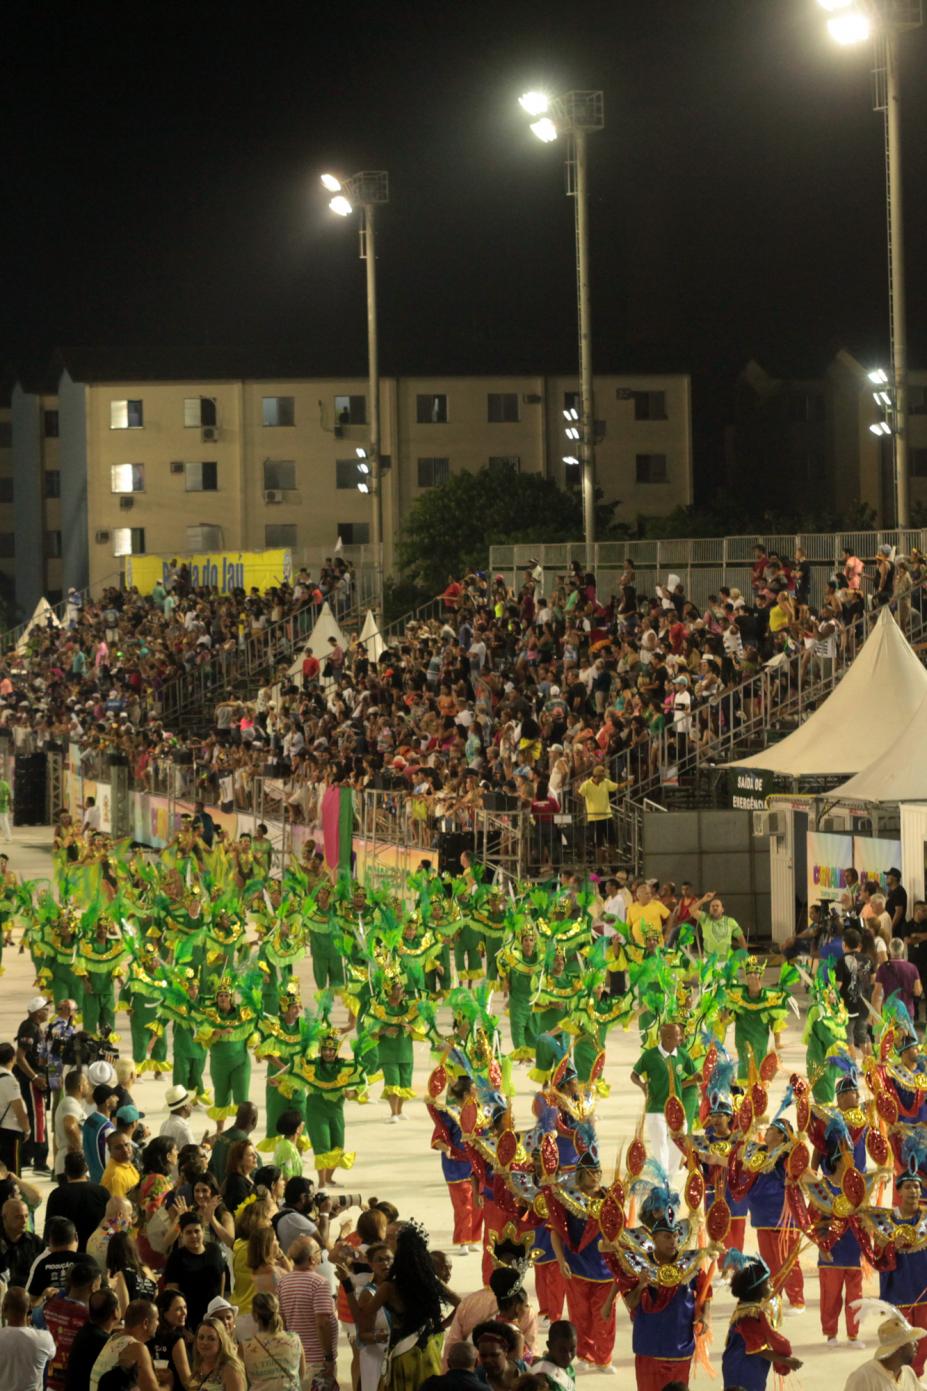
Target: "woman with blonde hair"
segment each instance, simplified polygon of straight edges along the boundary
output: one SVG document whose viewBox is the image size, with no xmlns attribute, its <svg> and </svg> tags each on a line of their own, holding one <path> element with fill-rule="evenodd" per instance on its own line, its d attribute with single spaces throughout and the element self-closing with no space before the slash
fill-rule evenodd
<svg viewBox="0 0 927 1391">
<path fill-rule="evenodd" d="M 243 1343 L 242 1353 L 250 1391 L 293 1391 L 302 1385 L 306 1370 L 305 1357 L 301 1338 L 297 1333 L 285 1331 L 277 1295 L 260 1290 L 253 1298 L 252 1310 L 255 1326 L 255 1333 Z"/>
<path fill-rule="evenodd" d="M 224 1325 L 216 1319 L 206 1319 L 198 1326 L 194 1340 L 191 1377 L 188 1383 L 188 1391 L 247 1391 L 247 1383 L 243 1366 L 236 1349 Z"/>
</svg>

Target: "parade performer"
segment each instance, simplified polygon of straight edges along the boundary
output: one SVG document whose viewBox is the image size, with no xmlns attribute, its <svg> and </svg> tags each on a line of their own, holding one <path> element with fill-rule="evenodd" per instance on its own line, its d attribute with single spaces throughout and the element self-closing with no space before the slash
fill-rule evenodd
<svg viewBox="0 0 927 1391">
<path fill-rule="evenodd" d="M 447 1070 L 440 1067 L 434 1070 L 429 1081 L 427 1109 L 434 1125 L 430 1147 L 440 1154 L 443 1177 L 447 1185 L 453 1213 L 453 1241 L 460 1255 L 480 1250 L 483 1221 L 483 1210 L 479 1192 L 479 1181 L 475 1178 L 472 1161 L 464 1145 L 459 1121 L 460 1109 L 468 1100 L 476 1100 L 476 1083 L 473 1076 L 464 1071 L 449 1081 Z M 441 1101 L 446 1086 L 446 1094 Z"/>
<path fill-rule="evenodd" d="M 67 998 L 74 999 L 79 1014 L 83 1009 L 84 981 L 75 971 L 79 933 L 80 914 L 75 906 L 61 904 L 60 908 L 50 894 L 42 894 L 36 903 L 33 923 L 24 934 L 23 946 L 29 943 L 36 971 L 37 984 L 48 990 L 56 1004 Z"/>
<path fill-rule="evenodd" d="M 262 989 L 262 1011 L 273 1016 L 279 1012 L 281 997 L 287 993 L 296 967 L 305 954 L 307 933 L 303 925 L 301 905 L 292 897 L 283 895 L 279 881 L 269 881 L 262 889 L 252 914 L 252 920 L 258 932 L 257 966 L 264 978 Z"/>
<path fill-rule="evenodd" d="M 102 897 L 89 908 L 82 917 L 74 971 L 84 980 L 82 1009 L 83 1025 L 87 1032 L 101 1038 L 109 1038 L 113 1033 L 115 1025 L 115 984 L 129 964 L 129 952 L 125 940 L 115 924 L 103 910 Z"/>
<path fill-rule="evenodd" d="M 427 1038 L 434 1030 L 434 1010 L 430 1003 L 407 984 L 395 953 L 397 942 L 395 932 L 383 933 L 385 966 L 379 965 L 371 971 L 370 999 L 366 1012 L 358 1024 L 378 1042 L 378 1062 L 383 1074 L 384 1085 L 382 1095 L 388 1099 L 390 1111 L 387 1123 L 396 1123 L 403 1118 L 403 1102 L 415 1096 L 412 1083 L 414 1057 L 413 1040 Z M 406 972 L 410 979 L 422 980 L 407 962 Z"/>
<path fill-rule="evenodd" d="M 705 1185 L 705 1211 L 710 1212 L 717 1199 L 726 1205 L 728 1224 L 725 1232 L 716 1236 L 725 1249 L 743 1249 L 748 1208 L 747 1196 L 736 1197 L 731 1188 L 729 1178 L 729 1161 L 735 1144 L 733 1079 L 735 1068 L 734 1062 L 722 1047 L 715 1045 L 712 1066 L 706 1070 L 703 1105 L 707 1113 L 703 1131 L 694 1131 L 687 1136 L 674 1137 L 685 1153 L 694 1155 L 701 1169 Z"/>
<path fill-rule="evenodd" d="M 562 1181 L 553 1182 L 547 1190 L 552 1245 L 566 1283 L 566 1296 L 570 1320 L 576 1327 L 578 1356 L 592 1371 L 610 1371 L 615 1337 L 615 1313 L 612 1292 L 614 1281 L 613 1273 L 602 1247 L 603 1238 L 598 1221 L 600 1207 L 607 1194 L 602 1185 L 602 1174 L 597 1152 L 593 1149 L 581 1155 L 575 1172 Z"/>
<path fill-rule="evenodd" d="M 806 1048 L 806 1070 L 815 1100 L 820 1103 L 832 1103 L 835 1098 L 836 1073 L 828 1066 L 828 1055 L 836 1050 L 846 1050 L 848 1013 L 834 980 L 832 962 L 824 962 L 816 976 L 805 976 L 811 998 L 803 1038 Z"/>
<path fill-rule="evenodd" d="M 859 1214 L 872 1243 L 872 1262 L 880 1273 L 880 1297 L 897 1308 L 914 1327 L 927 1330 L 927 1217 L 922 1208 L 923 1187 L 917 1172 L 907 1172 L 896 1179 L 897 1203 L 892 1209 L 868 1209 Z M 927 1339 L 920 1339 L 913 1365 L 916 1376 L 922 1376 L 927 1360 Z M 912 1155 L 912 1168 L 917 1165 L 918 1157 Z"/>
<path fill-rule="evenodd" d="M 362 1033 L 354 1045 L 354 1057 L 349 1060 L 339 1056 L 340 1036 L 331 1025 L 324 1003 L 316 1016 L 308 1012 L 303 1017 L 303 1050 L 291 1059 L 288 1078 L 283 1088 L 285 1094 L 299 1093 L 303 1099 L 306 1131 L 312 1148 L 320 1186 L 338 1186 L 333 1176 L 337 1168 L 352 1168 L 356 1154 L 345 1150 L 344 1104 L 346 1099 L 365 1101 L 368 1079 L 364 1069 L 365 1050 L 369 1054 L 375 1045 Z"/>
<path fill-rule="evenodd" d="M 513 1061 L 526 1061 L 533 1058 L 538 1029 L 532 1005 L 542 968 L 535 925 L 526 917 L 519 915 L 510 938 L 499 953 L 497 959 L 499 976 L 508 994 L 508 1010 L 513 1051 L 510 1055 Z"/>
<path fill-rule="evenodd" d="M 729 1183 L 736 1198 L 747 1196 L 750 1222 L 756 1232 L 759 1251 L 775 1279 L 785 1270 L 784 1287 L 791 1307 L 801 1311 L 805 1305 L 803 1276 L 797 1257 L 801 1234 L 792 1212 L 790 1192 L 807 1167 L 807 1156 L 784 1112 L 793 1102 L 791 1086 L 774 1118 L 765 1129 L 762 1142 L 752 1140 L 738 1142 L 731 1154 Z"/>
<path fill-rule="evenodd" d="M 644 1141 L 648 1153 L 671 1176 L 679 1166 L 679 1156 L 673 1145 L 665 1116 L 665 1106 L 672 1094 L 681 1099 L 684 1089 L 698 1087 L 698 1076 L 695 1064 L 680 1046 L 680 1029 L 675 1014 L 675 1001 L 668 1001 L 665 1005 L 667 1012 L 659 1026 L 659 1042 L 654 1046 L 645 1048 L 632 1069 L 630 1081 L 645 1094 Z"/>
<path fill-rule="evenodd" d="M 338 988 L 344 984 L 345 978 L 343 962 L 333 938 L 335 923 L 335 914 L 332 902 L 332 885 L 324 880 L 315 887 L 305 905 L 305 920 L 308 926 L 310 955 L 312 960 L 314 982 L 317 989 Z M 353 921 L 346 930 L 343 924 L 341 930 L 353 931 Z"/>
<path fill-rule="evenodd" d="M 675 1381 L 688 1386 L 697 1340 L 706 1340 L 711 1296 L 711 1277 L 702 1267 L 712 1258 L 709 1249 L 686 1249 L 685 1243 L 690 1234 L 690 1223 L 676 1221 L 675 1196 L 667 1186 L 662 1213 L 651 1229 L 623 1230 L 617 1247 L 618 1285 L 632 1318 L 632 1349 L 634 1354 L 637 1391 L 661 1391 L 668 1382 Z"/>
<path fill-rule="evenodd" d="M 737 1073 L 738 1081 L 745 1085 L 751 1077 L 751 1062 L 757 1069 L 769 1052 L 770 1033 L 777 1048 L 792 1004 L 791 987 L 800 980 L 797 970 L 790 963 L 783 963 L 776 987 L 767 987 L 762 983 L 767 962 L 737 951 L 730 961 L 743 967 L 744 985 L 732 984 L 727 991 L 724 1011 L 733 1017 L 738 1066 Z"/>
<path fill-rule="evenodd" d="M 181 952 L 181 960 L 170 967 L 162 966 L 162 973 L 168 982 L 161 1000 L 161 1012 L 172 1025 L 172 1082 L 175 1087 L 182 1087 L 201 1104 L 209 1106 L 212 1101 L 203 1082 L 207 1055 L 205 1047 L 197 1041 L 196 1032 L 199 1024 L 198 1007 L 200 985 L 198 969 L 186 963 Z M 151 1032 L 163 1035 L 164 1025 L 159 1018 L 150 1023 Z"/>
<path fill-rule="evenodd" d="M 167 1040 L 163 1028 L 156 1027 L 166 984 L 154 942 L 126 935 L 131 947 L 126 976 L 121 986 L 119 1007 L 127 1009 L 129 1015 L 132 1056 L 138 1076 L 152 1070 L 159 1077 L 170 1070 L 167 1058 Z"/>
<path fill-rule="evenodd" d="M 777 1331 L 780 1311 L 778 1299 L 771 1295 L 769 1267 L 761 1257 L 747 1256 L 737 1251 L 728 1251 L 724 1259 L 725 1269 L 732 1270 L 731 1291 L 738 1302 L 731 1318 L 722 1360 L 722 1382 L 725 1387 L 739 1387 L 746 1391 L 765 1391 L 770 1369 L 774 1368 L 781 1378 L 801 1368 L 802 1362 L 793 1356 L 790 1342 Z"/>
<path fill-rule="evenodd" d="M 256 1030 L 258 1013 L 253 1004 L 245 1002 L 235 1006 L 235 982 L 229 975 L 214 980 L 214 996 L 194 1005 L 194 1012 L 197 1020 L 196 1041 L 207 1049 L 214 1099 L 208 1113 L 217 1123 L 217 1133 L 221 1133 L 225 1120 L 235 1115 L 237 1107 L 250 1099 L 251 1057 L 248 1045 L 252 1039 L 259 1040 Z"/>
<path fill-rule="evenodd" d="M 260 1040 L 255 1051 L 256 1057 L 267 1059 L 265 1098 L 265 1138 L 257 1147 L 262 1151 L 273 1150 L 278 1137 L 277 1124 L 280 1115 L 292 1106 L 291 1099 L 281 1087 L 281 1082 L 289 1075 L 292 1062 L 302 1054 L 306 1042 L 301 1024 L 302 1005 L 297 982 L 291 979 L 278 999 L 276 1011 L 261 1013 L 255 1023 Z"/>
</svg>

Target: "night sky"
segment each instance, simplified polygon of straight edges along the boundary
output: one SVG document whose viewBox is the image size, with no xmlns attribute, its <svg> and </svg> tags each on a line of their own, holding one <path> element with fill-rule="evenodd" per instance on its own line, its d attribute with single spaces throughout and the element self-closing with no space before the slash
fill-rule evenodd
<svg viewBox="0 0 927 1391">
<path fill-rule="evenodd" d="M 0 229 L 4 286 L 0 299 L 0 363 L 32 370 L 60 343 L 102 345 L 291 345 L 338 371 L 365 368 L 364 287 L 354 228 L 329 214 L 316 178 L 322 169 L 388 168 L 393 200 L 379 221 L 382 364 L 384 371 L 571 369 L 576 360 L 572 206 L 563 195 L 562 145 L 543 146 L 531 136 L 516 97 L 528 87 L 604 89 L 607 128 L 590 139 L 594 352 L 598 368 L 686 368 L 694 373 L 703 473 L 726 387 L 751 353 L 785 375 L 819 371 L 836 340 L 867 358 L 887 359 L 883 122 L 871 109 L 871 48 L 841 49 L 826 36 L 824 12 L 811 0 L 596 0 L 582 4 L 467 0 L 462 4 L 381 4 L 226 6 L 205 4 L 128 6 L 13 3 L 4 7 L 5 210 Z M 911 363 L 927 362 L 923 317 L 927 276 L 921 248 L 927 203 L 927 34 L 907 35 L 902 59 Z"/>
</svg>

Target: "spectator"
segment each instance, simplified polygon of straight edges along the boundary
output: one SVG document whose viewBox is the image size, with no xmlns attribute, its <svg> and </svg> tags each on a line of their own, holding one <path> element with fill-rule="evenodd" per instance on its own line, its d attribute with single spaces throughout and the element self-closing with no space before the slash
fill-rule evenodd
<svg viewBox="0 0 927 1391">
<path fill-rule="evenodd" d="M 91 1374 L 97 1359 L 112 1332 L 120 1325 L 120 1312 L 116 1297 L 112 1289 L 100 1289 L 91 1294 L 88 1303 L 88 1319 L 76 1334 L 72 1345 L 65 1381 L 65 1391 L 89 1391 Z"/>
<path fill-rule="evenodd" d="M 77 1231 L 78 1251 L 86 1251 L 88 1241 L 95 1230 L 104 1219 L 108 1200 L 108 1193 L 101 1185 L 90 1182 L 86 1160 L 82 1151 L 67 1152 L 64 1158 L 63 1182 L 49 1194 L 46 1209 L 46 1221 L 56 1217 L 66 1218 L 73 1222 Z"/>
<path fill-rule="evenodd" d="M 123 1317 L 130 1303 L 139 1299 L 155 1300 L 158 1292 L 158 1279 L 149 1268 L 143 1264 L 130 1231 L 113 1233 L 107 1245 L 105 1256 L 105 1265 L 108 1281 L 118 1300 L 120 1313 Z"/>
<path fill-rule="evenodd" d="M 140 1181 L 140 1174 L 132 1161 L 133 1151 L 132 1141 L 127 1134 L 115 1129 L 106 1134 L 106 1146 L 109 1159 L 100 1181 L 102 1186 L 113 1196 L 124 1196 L 136 1188 Z"/>
<path fill-rule="evenodd" d="M 55 1147 L 53 1169 L 57 1178 L 64 1173 L 66 1155 L 70 1153 L 83 1153 L 83 1125 L 85 1114 L 84 1100 L 90 1097 L 90 1085 L 83 1068 L 73 1068 L 63 1079 L 63 1093 L 54 1112 L 53 1126 Z M 60 1016 L 50 1024 L 50 1033 L 59 1022 Z"/>
<path fill-rule="evenodd" d="M 105 1083 L 100 1083 L 93 1088 L 92 1097 L 94 1108 L 86 1117 L 83 1124 L 82 1139 L 84 1155 L 87 1162 L 89 1175 L 92 1182 L 100 1184 L 108 1157 L 105 1138 L 114 1129 L 112 1118 L 118 1103 L 118 1094 L 115 1088 Z"/>
<path fill-rule="evenodd" d="M 87 1246 L 88 1257 L 94 1260 L 101 1269 L 106 1269 L 108 1244 L 114 1234 L 130 1231 L 133 1220 L 133 1211 L 131 1202 L 125 1197 L 112 1196 L 108 1198 L 103 1218 L 98 1226 L 88 1239 Z"/>
<path fill-rule="evenodd" d="M 227 1130 L 223 1130 L 216 1139 L 211 1152 L 210 1169 L 221 1188 L 226 1176 L 229 1149 L 237 1141 L 248 1140 L 258 1126 L 258 1109 L 249 1101 L 238 1106 L 233 1126 Z"/>
<path fill-rule="evenodd" d="M 646 881 L 641 881 L 637 888 L 634 901 L 628 910 L 627 917 L 628 928 L 634 941 L 640 946 L 644 946 L 648 935 L 658 934 L 661 938 L 670 933 L 665 924 L 672 925 L 670 910 L 654 895 L 651 885 Z"/>
<path fill-rule="evenodd" d="M 706 902 L 708 906 L 707 912 L 697 911 L 697 921 L 704 951 L 724 958 L 733 950 L 747 949 L 746 939 L 742 930 L 734 918 L 725 915 L 723 901 L 720 895 L 710 891 L 702 896 L 695 906 L 698 911 Z"/>
<path fill-rule="evenodd" d="M 234 1343 L 222 1323 L 216 1320 L 209 1320 L 198 1325 L 195 1335 L 190 1386 L 194 1388 L 214 1388 L 218 1391 L 246 1391 L 247 1385 L 243 1367 Z"/>
<path fill-rule="evenodd" d="M 48 999 L 39 994 L 30 1000 L 27 1006 L 27 1018 L 20 1024 L 16 1038 L 16 1057 L 14 1069 L 29 1118 L 31 1136 L 23 1139 L 22 1162 L 33 1167 L 36 1172 L 48 1173 L 48 1145 L 45 1102 L 47 1083 L 46 1069 L 47 1063 L 45 1028 L 50 1012 Z"/>
<path fill-rule="evenodd" d="M 486 1383 L 477 1371 L 477 1350 L 470 1341 L 458 1341 L 449 1345 L 446 1350 L 446 1370 L 442 1374 L 429 1377 L 422 1384 L 421 1391 L 485 1391 Z"/>
<path fill-rule="evenodd" d="M 285 1330 L 278 1299 L 273 1293 L 258 1291 L 252 1302 L 252 1313 L 256 1327 L 255 1334 L 242 1344 L 242 1357 L 250 1391 L 279 1391 L 282 1377 L 291 1381 L 294 1386 L 302 1386 L 306 1369 L 306 1361 L 301 1338 L 296 1332 Z"/>
<path fill-rule="evenodd" d="M 607 777 L 605 767 L 600 764 L 593 769 L 592 776 L 579 785 L 579 793 L 585 802 L 586 818 L 593 841 L 597 846 L 607 845 L 611 839 L 612 813 L 610 794 L 618 790 L 619 785 Z"/>
<path fill-rule="evenodd" d="M 184 1212 L 179 1219 L 179 1238 L 168 1258 L 164 1273 L 164 1288 L 178 1289 L 184 1296 L 187 1304 L 190 1327 L 198 1327 L 212 1298 L 224 1294 L 227 1281 L 227 1267 L 217 1245 L 205 1243 L 202 1223 L 198 1213 Z"/>
<path fill-rule="evenodd" d="M 0 1274 L 9 1286 L 25 1288 L 33 1264 L 43 1252 L 44 1244 L 35 1234 L 29 1231 L 29 1210 L 22 1198 L 12 1197 L 6 1200 L 0 1210 Z"/>
<path fill-rule="evenodd" d="M 917 1013 L 917 1002 L 923 995 L 923 987 L 917 967 L 905 958 L 905 941 L 896 937 L 889 942 L 889 960 L 878 967 L 872 995 L 872 1008 L 880 1013 L 885 999 L 896 993 L 913 1021 Z"/>
<path fill-rule="evenodd" d="M 12 1065 L 16 1056 L 16 1049 L 10 1043 L 1 1043 L 0 1048 L 0 1159 L 10 1173 L 19 1173 L 22 1161 L 22 1144 L 31 1134 L 31 1125 L 19 1081 L 12 1071 Z"/>
<path fill-rule="evenodd" d="M 159 1136 L 171 1139 L 178 1148 L 196 1143 L 188 1118 L 192 1115 L 194 1100 L 183 1085 L 176 1084 L 168 1088 L 165 1094 L 165 1104 L 169 1113 L 160 1127 Z"/>
<path fill-rule="evenodd" d="M 88 1321 L 90 1296 L 100 1287 L 100 1270 L 93 1262 L 81 1261 L 71 1267 L 66 1291 L 59 1292 L 46 1301 L 41 1310 L 42 1318 L 55 1343 L 55 1352 L 48 1369 L 47 1385 L 48 1391 L 65 1391 L 67 1370 L 73 1345 L 77 1335 Z"/>
<path fill-rule="evenodd" d="M 886 876 L 889 891 L 885 904 L 885 910 L 891 918 L 891 935 L 898 935 L 899 927 L 905 922 L 907 915 L 908 895 L 901 881 L 902 876 L 900 870 L 896 868 L 890 868 Z"/>
<path fill-rule="evenodd" d="M 522 1336 L 524 1352 L 519 1351 L 519 1356 L 533 1357 L 537 1332 L 537 1318 L 529 1303 L 521 1273 L 502 1264 L 491 1273 L 488 1287 L 465 1296 L 456 1307 L 447 1335 L 447 1344 L 470 1338 L 474 1328 L 490 1319 L 515 1325 Z"/>
<path fill-rule="evenodd" d="M 157 1302 L 159 1321 L 157 1331 L 148 1344 L 156 1371 L 170 1372 L 172 1380 L 167 1384 L 169 1391 L 186 1391 L 190 1383 L 190 1359 L 193 1341 L 192 1332 L 186 1327 L 187 1307 L 184 1296 L 177 1290 L 170 1289 L 160 1293 Z"/>
<path fill-rule="evenodd" d="M 35 1304 L 50 1291 L 66 1290 L 71 1269 L 78 1261 L 78 1234 L 74 1223 L 63 1217 L 52 1217 L 47 1220 L 45 1237 L 46 1247 L 32 1265 L 26 1285 L 26 1290 Z"/>
<path fill-rule="evenodd" d="M 151 1300 L 139 1299 L 131 1303 L 125 1313 L 122 1332 L 114 1334 L 105 1345 L 92 1369 L 90 1380 L 90 1391 L 101 1391 L 104 1386 L 136 1387 L 140 1391 L 159 1391 L 160 1382 L 155 1372 L 147 1345 L 158 1327 L 158 1312 Z"/>
<path fill-rule="evenodd" d="M 548 1332 L 547 1348 L 543 1356 L 532 1364 L 532 1372 L 545 1378 L 551 1391 L 576 1391 L 574 1364 L 577 1350 L 576 1330 L 573 1324 L 566 1320 L 559 1320 L 552 1323 Z"/>
<path fill-rule="evenodd" d="M 293 1270 L 283 1275 L 278 1286 L 277 1295 L 286 1328 L 299 1334 L 305 1357 L 306 1376 L 313 1379 L 330 1379 L 334 1374 L 337 1350 L 337 1322 L 333 1300 L 326 1279 L 314 1269 L 321 1255 L 319 1243 L 309 1236 L 298 1236 L 286 1252 L 293 1264 Z"/>
<path fill-rule="evenodd" d="M 2 1306 L 3 1326 L 0 1330 L 0 1391 L 43 1391 L 45 1384 L 45 1368 L 55 1354 L 55 1344 L 51 1333 L 46 1329 L 35 1328 L 29 1324 L 30 1302 L 25 1290 L 13 1285 L 4 1294 Z"/>
</svg>

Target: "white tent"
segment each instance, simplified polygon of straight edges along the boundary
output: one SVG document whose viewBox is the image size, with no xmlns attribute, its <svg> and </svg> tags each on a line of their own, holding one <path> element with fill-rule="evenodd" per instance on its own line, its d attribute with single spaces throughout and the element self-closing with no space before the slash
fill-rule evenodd
<svg viewBox="0 0 927 1391">
<path fill-rule="evenodd" d="M 311 633 L 295 658 L 289 670 L 289 674 L 292 679 L 301 684 L 302 664 L 307 646 L 312 648 L 315 656 L 321 663 L 323 671 L 330 651 L 328 639 L 333 636 L 340 647 L 346 649 L 346 639 L 335 618 L 327 601 L 322 607 Z"/>
<path fill-rule="evenodd" d="M 927 696 L 925 696 L 911 718 L 890 745 L 845 783 L 837 787 L 829 796 L 856 801 L 900 802 L 927 801 Z"/>
<path fill-rule="evenodd" d="M 48 600 L 42 596 L 38 602 L 32 616 L 16 644 L 16 652 L 25 651 L 31 631 L 37 627 L 46 627 L 49 622 L 55 627 L 61 627 L 60 622 Z"/>
<path fill-rule="evenodd" d="M 759 753 L 726 766 L 763 769 L 789 777 L 852 775 L 882 758 L 905 729 L 914 714 L 927 697 L 927 673 L 886 607 L 857 657 L 825 702 L 794 733 Z"/>
<path fill-rule="evenodd" d="M 368 657 L 371 663 L 375 664 L 386 647 L 377 621 L 372 611 L 368 609 L 363 627 L 358 640 L 365 648 Z"/>
</svg>

